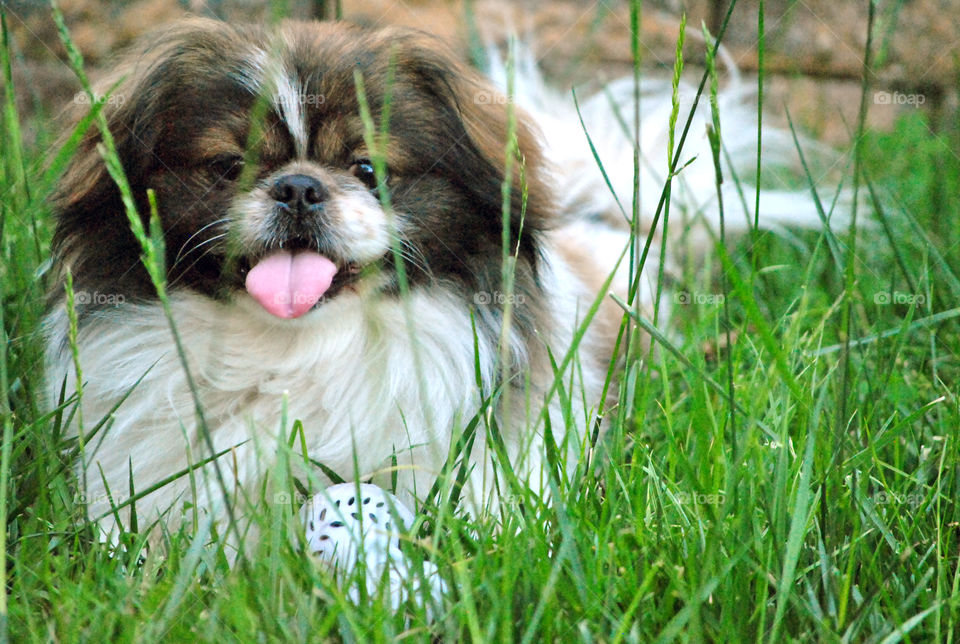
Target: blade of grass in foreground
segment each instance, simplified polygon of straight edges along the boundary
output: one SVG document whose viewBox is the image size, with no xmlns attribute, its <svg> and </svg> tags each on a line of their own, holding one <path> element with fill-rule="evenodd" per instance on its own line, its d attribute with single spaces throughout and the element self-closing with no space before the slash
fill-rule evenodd
<svg viewBox="0 0 960 644">
<path fill-rule="evenodd" d="M 10 482 L 10 466 L 13 437 L 13 428 L 12 415 L 8 413 L 3 413 L 3 441 L 0 450 L 0 553 L 7 554 L 7 522 L 8 518 L 7 507 L 7 493 Z M 9 640 L 8 631 L 7 582 L 6 576 L 8 567 L 5 555 L 3 564 L 0 568 L 0 588 L 4 589 L 0 594 L 0 642 L 5 643 Z M 5 340 L 5 334 L 0 331 L 0 340 Z M 6 356 L 0 353 L 0 361 L 5 361 Z M 3 323 L 3 316 L 0 314 L 0 328 Z M 5 382 L 2 390 L 6 392 Z"/>
<path fill-rule="evenodd" d="M 813 495 L 810 488 L 812 474 L 817 422 L 814 418 L 808 425 L 809 429 L 795 497 L 791 512 L 791 522 L 776 595 L 776 608 L 769 641 L 777 641 L 781 626 L 792 595 L 796 572 L 805 535 Z"/>
<path fill-rule="evenodd" d="M 0 284 L 0 352 L 0 418 L 3 424 L 3 441 L 0 450 L 0 553 L 4 554 L 0 568 L 0 643 L 5 644 L 9 641 L 8 585 L 7 580 L 8 563 L 7 552 L 8 490 L 10 486 L 10 470 L 14 428 L 7 367 L 10 356 L 3 302 L 7 301 L 4 285 Z M 8 36 L 5 9 L 0 8 L 0 27 L 2 34 L 0 45 L 0 63 L 3 67 L 3 91 L 5 98 L 3 127 L 0 136 L 7 151 L 0 179 L 10 182 L 11 177 L 22 177 L 23 166 L 20 151 L 20 138 L 19 122 L 14 101 L 14 90 L 10 65 Z M 5 238 L 6 230 L 7 209 L 15 207 L 6 198 L 0 208 L 0 255 L 6 260 L 7 247 Z M 15 178 L 11 183 L 18 184 Z"/>
<path fill-rule="evenodd" d="M 857 272 L 856 252 L 857 236 L 857 210 L 864 152 L 863 142 L 868 108 L 867 98 L 873 73 L 873 46 L 876 2 L 868 2 L 867 29 L 862 71 L 861 92 L 854 148 L 852 202 L 844 270 L 843 306 L 841 310 L 840 330 L 844 346 L 840 360 L 841 377 L 839 399 L 834 423 L 836 435 L 835 442 L 841 460 L 847 443 L 840 432 L 858 434 L 859 414 L 850 412 L 851 390 L 854 386 L 854 376 L 851 364 L 854 329 L 855 284 Z M 850 592 L 846 592 L 839 598 L 840 604 L 838 613 L 840 624 L 845 621 Z M 844 483 L 837 477 L 827 489 L 841 489 Z M 829 539 L 834 529 L 826 521 L 823 527 Z M 851 487 L 856 488 L 858 473 L 853 470 Z"/>
<path fill-rule="evenodd" d="M 228 531 L 232 531 L 236 538 L 241 566 L 249 575 L 249 570 L 244 555 L 244 539 L 237 524 L 236 515 L 226 481 L 216 456 L 216 451 L 205 416 L 197 385 L 186 358 L 186 353 L 174 319 L 167 290 L 164 238 L 158 215 L 157 203 L 153 191 L 148 189 L 147 196 L 150 208 L 149 231 L 145 227 L 137 209 L 134 197 L 105 116 L 102 112 L 97 115 L 96 123 L 101 135 L 100 152 L 107 170 L 119 191 L 130 228 L 142 250 L 141 260 L 148 273 L 170 328 L 178 358 L 182 366 L 193 403 L 199 433 L 209 453 L 210 461 L 229 521 Z M 61 42 L 67 50 L 70 67 L 92 103 L 96 98 L 84 69 L 83 57 L 71 38 L 60 10 L 54 5 L 52 14 Z"/>
<path fill-rule="evenodd" d="M 3 163 L 4 179 L 10 188 L 2 193 L 4 220 L 10 212 L 26 213 L 29 217 L 28 227 L 32 234 L 36 262 L 40 262 L 41 256 L 36 213 L 36 209 L 25 210 L 23 206 L 30 201 L 30 185 L 27 181 L 28 174 L 26 164 L 19 116 L 15 100 L 16 92 L 13 82 L 11 60 L 11 49 L 5 11 L 0 11 L 0 68 L 2 66 L 4 103 L 3 108 Z"/>
</svg>

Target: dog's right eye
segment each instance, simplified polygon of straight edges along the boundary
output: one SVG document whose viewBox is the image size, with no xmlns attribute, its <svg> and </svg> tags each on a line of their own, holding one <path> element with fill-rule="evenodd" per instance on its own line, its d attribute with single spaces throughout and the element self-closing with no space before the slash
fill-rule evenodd
<svg viewBox="0 0 960 644">
<path fill-rule="evenodd" d="M 361 158 L 353 161 L 350 168 L 351 173 L 369 188 L 372 190 L 377 187 L 377 179 L 372 161 L 366 158 Z"/>
<path fill-rule="evenodd" d="M 244 166 L 244 162 L 243 157 L 236 155 L 224 155 L 212 158 L 208 163 L 208 167 L 216 180 L 223 180 L 231 182 L 236 181 L 240 176 Z"/>
</svg>

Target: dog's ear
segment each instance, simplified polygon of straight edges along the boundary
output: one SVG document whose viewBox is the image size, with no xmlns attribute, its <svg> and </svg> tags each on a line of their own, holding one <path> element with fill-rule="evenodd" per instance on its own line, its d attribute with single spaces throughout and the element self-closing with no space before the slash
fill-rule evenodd
<svg viewBox="0 0 960 644">
<path fill-rule="evenodd" d="M 130 184 L 136 185 L 142 174 L 152 166 L 154 149 L 164 126 L 163 115 L 177 104 L 176 94 L 186 92 L 183 70 L 191 70 L 197 75 L 217 64 L 212 58 L 212 52 L 221 51 L 233 41 L 228 26 L 213 20 L 191 19 L 148 35 L 123 54 L 111 73 L 94 86 L 94 98 L 104 100 L 100 113 L 108 128 Z M 101 203 L 116 187 L 107 172 L 100 148 L 104 141 L 96 120 L 89 127 L 59 184 L 54 199 L 55 209 L 63 215 L 72 210 L 89 211 L 85 204 Z M 73 122 L 77 124 L 89 111 L 88 105 L 80 105 L 73 114 Z"/>
<path fill-rule="evenodd" d="M 111 279 L 110 275 L 122 274 L 127 282 L 143 281 L 144 275 L 139 266 L 140 247 L 131 233 L 121 194 L 104 161 L 104 136 L 97 120 L 105 123 L 131 189 L 140 216 L 145 220 L 149 214 L 146 193 L 146 176 L 158 162 L 155 151 L 178 93 L 183 93 L 182 76 L 176 69 L 199 68 L 203 60 L 182 60 L 201 50 L 214 51 L 230 42 L 228 28 L 214 21 L 198 19 L 184 22 L 146 37 L 124 54 L 112 73 L 94 86 L 94 100 L 103 101 L 99 118 L 89 125 L 50 198 L 56 221 L 52 247 L 62 269 L 69 268 L 77 276 L 100 284 Z M 90 111 L 89 101 L 76 101 L 72 121 L 75 126 L 67 129 L 64 142 L 74 128 Z M 126 273 L 111 266 L 118 258 L 133 264 Z M 131 284 L 111 284 L 104 287 L 130 290 Z"/>
<path fill-rule="evenodd" d="M 465 128 L 470 138 L 483 156 L 496 165 L 505 165 L 509 147 L 508 137 L 512 130 L 516 140 L 516 154 L 513 164 L 515 186 L 519 186 L 521 180 L 536 183 L 541 179 L 543 161 L 538 129 L 525 111 L 518 107 L 510 104 L 508 97 L 474 72 L 470 71 L 460 77 L 458 91 L 458 105 Z"/>
<path fill-rule="evenodd" d="M 130 231 L 120 192 L 114 180 L 109 174 L 103 156 L 106 150 L 99 124 L 95 121 L 89 125 L 51 198 L 52 209 L 56 219 L 53 247 L 62 271 L 68 268 L 86 284 L 91 273 L 105 273 L 113 258 L 131 256 L 135 259 L 139 256 L 135 239 Z M 140 200 L 137 188 L 143 159 L 148 153 L 155 137 L 138 124 L 149 109 L 133 90 L 136 84 L 136 78 L 124 78 L 118 83 L 109 81 L 95 86 L 95 98 L 104 100 L 100 113 L 110 133 L 115 148 L 136 198 Z M 88 112 L 88 107 L 73 117 L 76 124 Z M 104 281 L 94 276 L 93 281 L 100 285 Z M 138 267 L 134 266 L 132 272 L 136 274 Z"/>
<path fill-rule="evenodd" d="M 502 188 L 505 180 L 508 154 L 512 152 L 511 227 L 515 233 L 532 233 L 548 226 L 553 207 L 538 129 L 525 111 L 509 101 L 507 97 L 476 71 L 459 60 L 443 43 L 428 35 L 407 32 L 393 33 L 387 30 L 391 51 L 391 59 L 398 73 L 411 74 L 421 91 L 430 96 L 434 107 L 442 111 L 441 122 L 420 124 L 427 131 L 438 131 L 438 139 L 446 142 L 446 149 L 438 151 L 442 156 L 440 165 L 449 165 L 451 174 L 470 178 L 463 187 L 475 192 L 476 204 L 490 199 L 491 217 L 502 217 Z"/>
</svg>

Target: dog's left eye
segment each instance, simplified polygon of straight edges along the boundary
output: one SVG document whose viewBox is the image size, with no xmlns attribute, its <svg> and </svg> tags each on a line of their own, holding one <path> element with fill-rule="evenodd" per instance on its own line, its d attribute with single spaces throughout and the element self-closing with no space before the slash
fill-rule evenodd
<svg viewBox="0 0 960 644">
<path fill-rule="evenodd" d="M 369 159 L 358 159 L 353 162 L 350 169 L 351 173 L 367 186 L 371 190 L 377 187 L 378 184 L 374 167 L 372 163 Z"/>
<path fill-rule="evenodd" d="M 208 162 L 208 167 L 217 180 L 236 181 L 240 176 L 244 166 L 244 161 L 242 157 L 238 155 L 226 155 L 216 157 Z"/>
</svg>

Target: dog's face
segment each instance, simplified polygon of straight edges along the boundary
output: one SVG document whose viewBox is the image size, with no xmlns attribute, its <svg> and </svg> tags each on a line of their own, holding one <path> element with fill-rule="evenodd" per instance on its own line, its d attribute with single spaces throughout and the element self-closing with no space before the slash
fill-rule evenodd
<svg viewBox="0 0 960 644">
<path fill-rule="evenodd" d="M 149 38 L 103 87 L 117 86 L 103 109 L 142 218 L 149 213 L 147 190 L 154 190 L 166 240 L 168 277 L 172 288 L 189 288 L 213 297 L 252 296 L 267 312 L 282 318 L 302 316 L 341 295 L 374 290 L 389 294 L 398 290 L 398 257 L 411 286 L 436 283 L 463 293 L 497 290 L 504 237 L 517 254 L 518 288 L 536 288 L 536 238 L 550 211 L 535 140 L 520 114 L 512 128 L 507 103 L 427 36 L 402 30 L 367 30 L 338 23 L 289 23 L 272 32 L 196 19 Z M 54 248 L 81 288 L 137 299 L 155 296 L 138 257 L 142 254 L 129 228 L 119 193 L 99 154 L 100 133 L 90 132 L 62 181 L 54 205 L 59 219 Z M 503 192 L 509 132 L 516 130 L 517 148 L 507 236 L 503 236 Z"/>
</svg>

